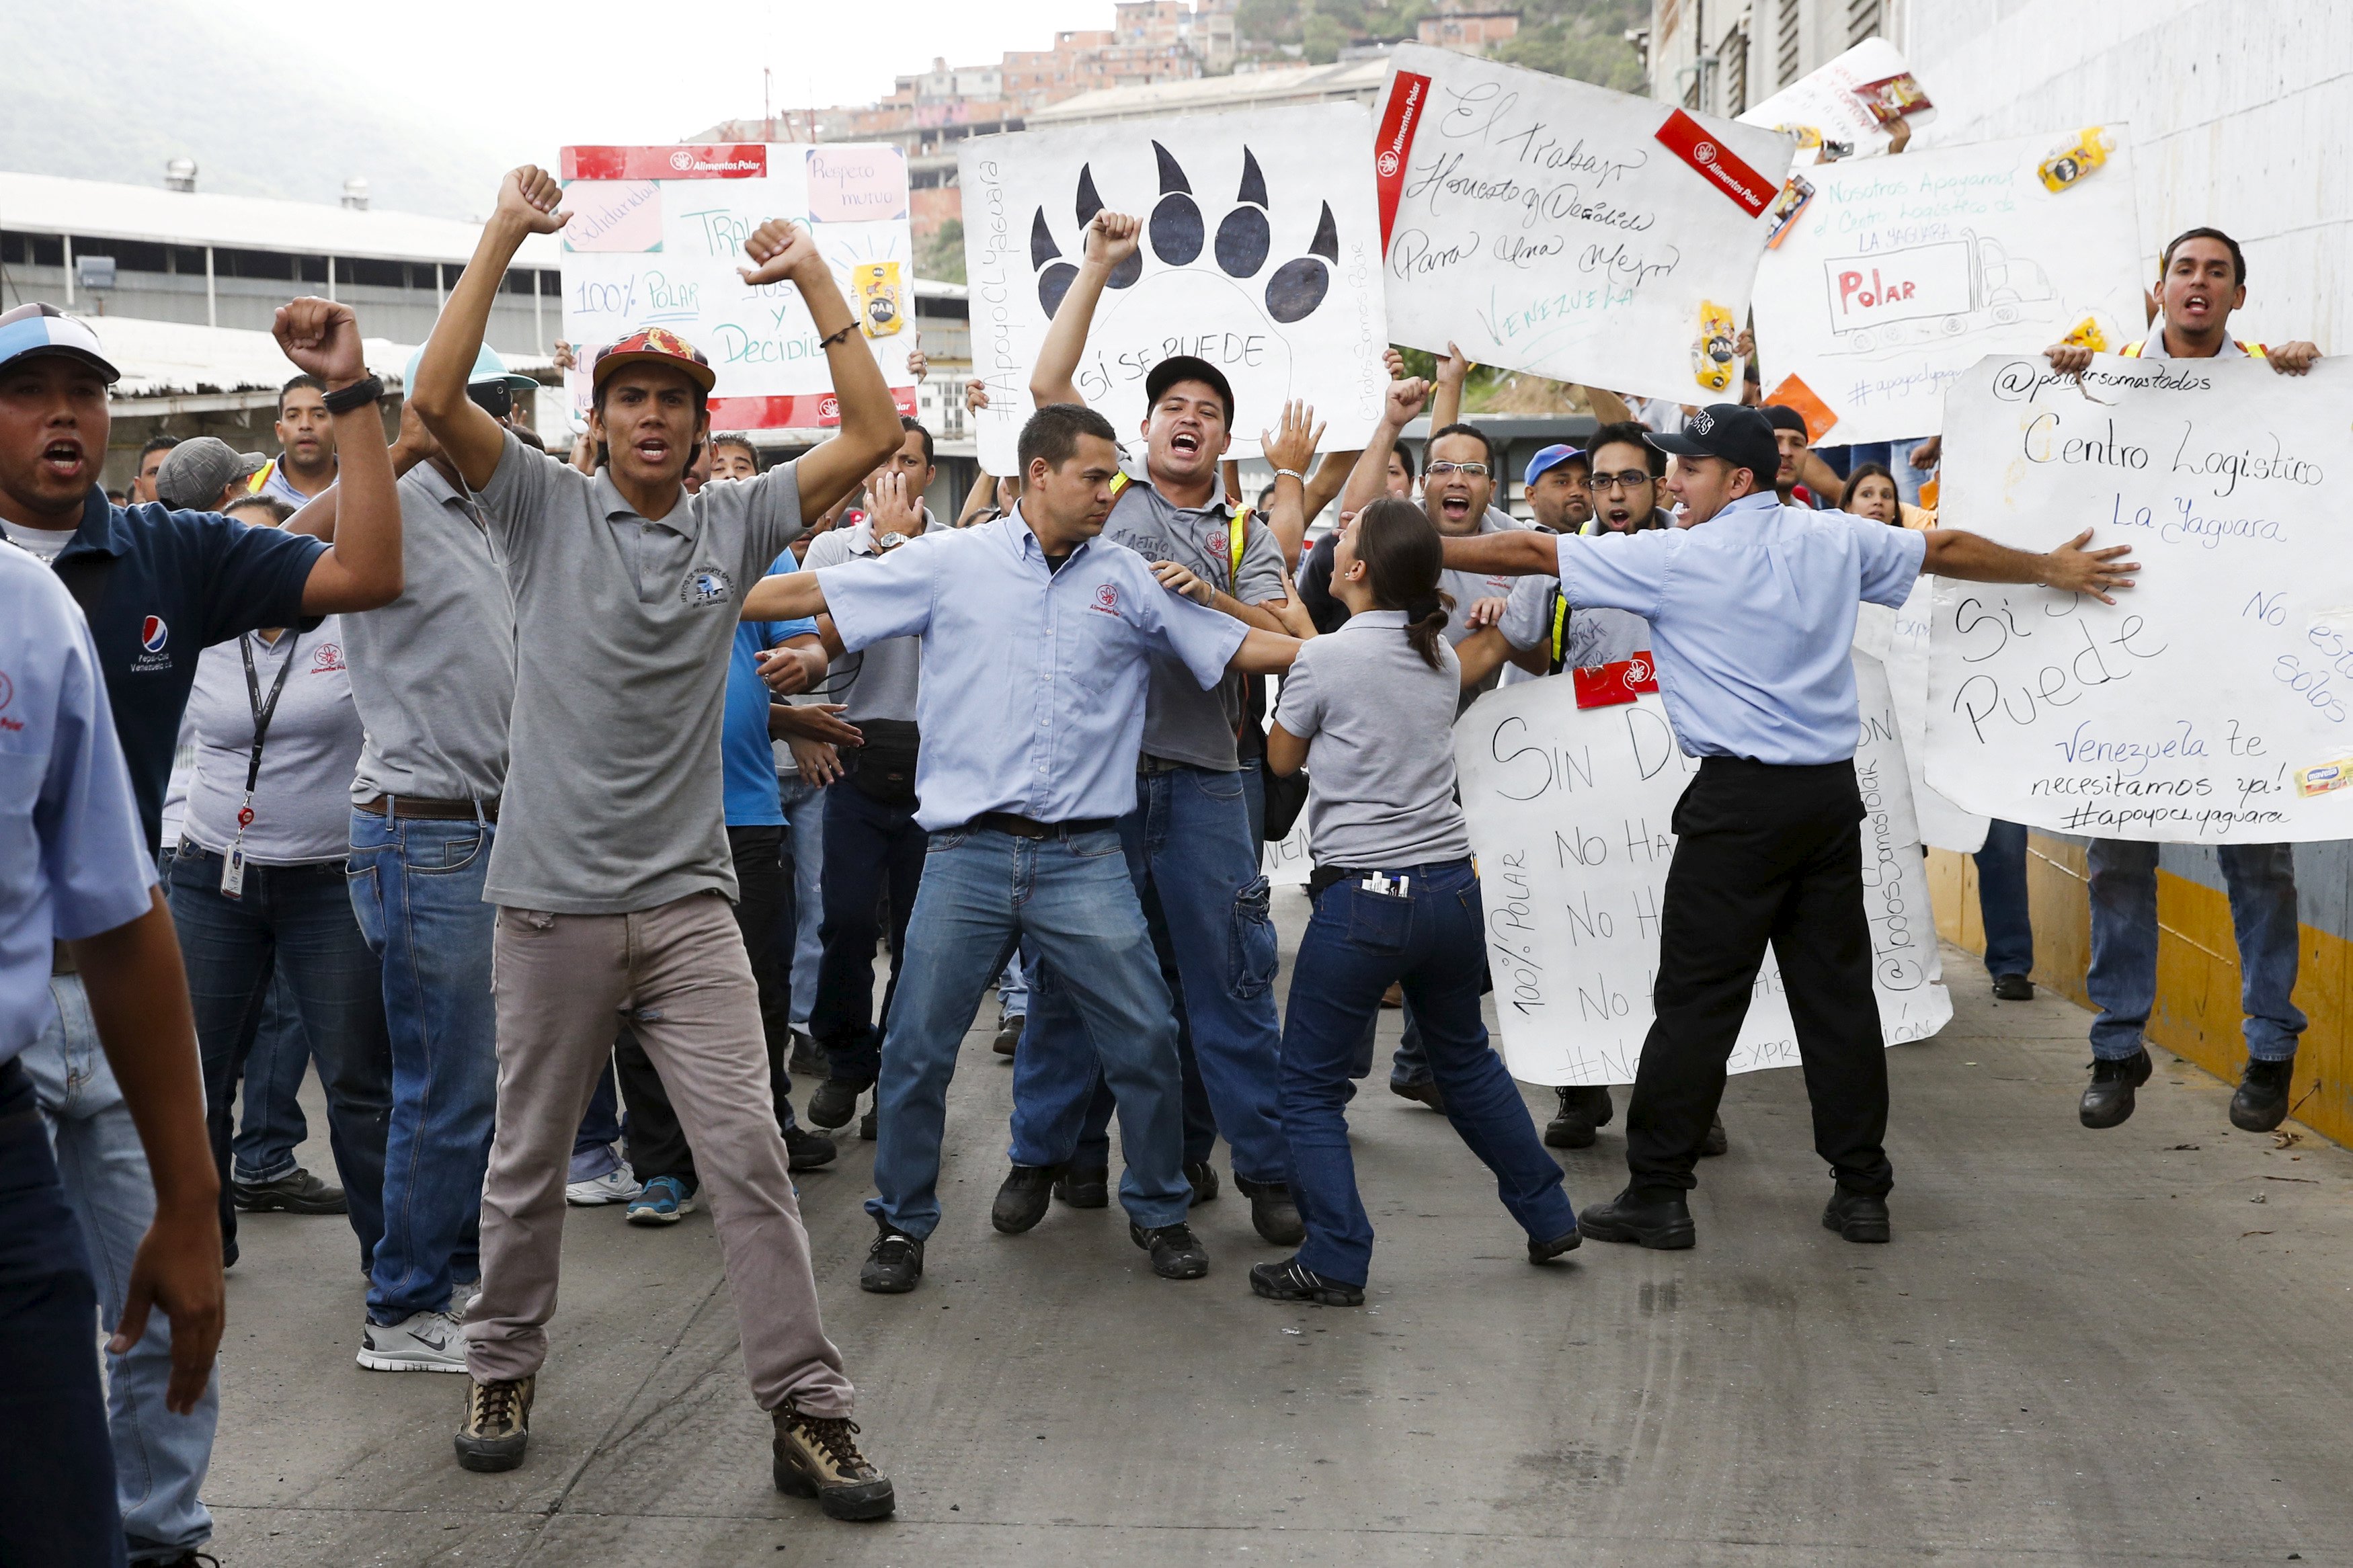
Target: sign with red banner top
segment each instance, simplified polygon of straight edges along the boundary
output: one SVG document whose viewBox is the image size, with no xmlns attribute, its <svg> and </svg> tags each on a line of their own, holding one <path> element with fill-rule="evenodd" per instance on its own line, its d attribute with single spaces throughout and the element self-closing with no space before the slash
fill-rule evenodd
<svg viewBox="0 0 2353 1568">
<path fill-rule="evenodd" d="M 1399 70 L 1393 75 L 1375 148 L 1375 163 L 1382 246 L 1386 254 L 1413 142 L 1426 110 L 1431 83 L 1429 76 Z"/>
<path fill-rule="evenodd" d="M 576 146 L 561 149 L 561 171 L 564 180 L 661 180 L 764 178 L 769 174 L 767 148 L 760 143 L 668 146 Z"/>
<path fill-rule="evenodd" d="M 1780 182 L 1755 170 L 1681 109 L 1673 110 L 1655 133 L 1656 140 L 1670 149 L 1752 216 L 1762 214 L 1778 193 Z"/>
<path fill-rule="evenodd" d="M 1577 708 L 1582 709 L 1631 703 L 1642 693 L 1658 691 L 1654 670 L 1648 654 L 1599 666 L 1577 668 L 1571 670 Z"/>
</svg>

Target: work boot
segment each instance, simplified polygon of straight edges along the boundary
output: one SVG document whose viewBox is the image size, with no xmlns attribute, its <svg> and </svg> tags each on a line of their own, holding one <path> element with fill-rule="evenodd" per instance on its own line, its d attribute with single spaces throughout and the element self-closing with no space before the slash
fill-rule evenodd
<svg viewBox="0 0 2353 1568">
<path fill-rule="evenodd" d="M 1645 1193 L 1630 1185 L 1614 1199 L 1588 1207 L 1579 1215 L 1579 1230 L 1584 1236 L 1599 1241 L 1633 1242 L 1651 1249 L 1684 1249 L 1695 1246 L 1695 1231 L 1683 1192 L 1666 1188 Z"/>
<path fill-rule="evenodd" d="M 1183 1174 L 1192 1188 L 1193 1194 L 1188 1207 L 1215 1200 L 1219 1194 L 1219 1183 L 1216 1168 L 1207 1161 L 1186 1163 L 1183 1167 Z"/>
<path fill-rule="evenodd" d="M 791 1172 L 800 1172 L 821 1167 L 834 1161 L 839 1152 L 832 1138 L 795 1126 L 783 1130 L 783 1138 L 787 1152 L 787 1169 Z"/>
<path fill-rule="evenodd" d="M 1210 1263 L 1205 1248 L 1183 1222 L 1148 1228 L 1131 1222 L 1131 1241 L 1150 1254 L 1155 1273 L 1166 1279 L 1192 1279 L 1206 1276 Z"/>
<path fill-rule="evenodd" d="M 1582 1238 L 1580 1229 L 1573 1227 L 1565 1234 L 1548 1240 L 1539 1240 L 1532 1237 L 1526 1242 L 1527 1256 L 1532 1264 L 1541 1265 L 1578 1247 Z"/>
<path fill-rule="evenodd" d="M 1013 1165 L 992 1205 L 991 1218 L 994 1227 L 1001 1233 L 1018 1236 L 1034 1227 L 1044 1216 L 1050 1205 L 1050 1193 L 1059 1173 L 1060 1167 Z"/>
<path fill-rule="evenodd" d="M 347 1209 L 345 1191 L 298 1166 L 283 1177 L 263 1183 L 248 1183 L 231 1179 L 231 1195 L 236 1209 L 249 1213 L 278 1211 L 301 1215 L 343 1215 Z"/>
<path fill-rule="evenodd" d="M 2092 1065 L 2092 1078 L 2080 1100 L 2079 1114 L 2083 1126 L 2094 1129 L 2113 1128 L 2130 1119 L 2136 1107 L 2135 1090 L 2149 1079 L 2153 1066 L 2145 1047 L 2124 1058 L 2095 1058 Z"/>
<path fill-rule="evenodd" d="M 1615 1110 L 1606 1086 L 1561 1086 L 1557 1090 L 1559 1111 L 1547 1127 L 1543 1140 L 1547 1146 L 1565 1149 L 1582 1149 L 1594 1144 L 1599 1128 L 1609 1123 Z"/>
<path fill-rule="evenodd" d="M 1698 1151 L 1700 1157 L 1719 1157 L 1728 1152 L 1728 1138 L 1719 1111 L 1713 1116 L 1710 1127 Z"/>
<path fill-rule="evenodd" d="M 527 1445 L 529 1415 L 536 1379 L 527 1376 L 519 1380 L 470 1381 L 466 1396 L 465 1419 L 454 1439 L 457 1457 L 461 1468 L 482 1472 L 507 1471 L 521 1466 Z"/>
<path fill-rule="evenodd" d="M 923 1271 L 923 1242 L 892 1226 L 887 1221 L 878 1220 L 878 1237 L 871 1245 L 860 1277 L 860 1289 L 871 1293 L 892 1294 L 911 1292 L 919 1284 Z"/>
<path fill-rule="evenodd" d="M 872 1086 L 872 1080 L 849 1079 L 828 1077 L 810 1096 L 805 1113 L 806 1119 L 815 1126 L 830 1130 L 846 1125 L 855 1114 L 860 1097 Z"/>
<path fill-rule="evenodd" d="M 804 1078 L 822 1078 L 829 1073 L 829 1058 L 807 1031 L 793 1028 L 789 1031 L 791 1043 L 786 1069 L 792 1075 Z"/>
<path fill-rule="evenodd" d="M 1249 1271 L 1250 1286 L 1254 1295 L 1273 1300 L 1344 1307 L 1361 1306 L 1364 1300 L 1363 1288 L 1324 1277 L 1310 1269 L 1294 1256 L 1282 1262 L 1256 1264 Z"/>
<path fill-rule="evenodd" d="M 1852 1243 L 1885 1243 L 1891 1238 L 1888 1207 L 1883 1196 L 1861 1194 L 1837 1185 L 1822 1216 L 1822 1225 Z"/>
<path fill-rule="evenodd" d="M 1272 1245 L 1295 1246 L 1303 1240 L 1306 1231 L 1286 1183 L 1257 1183 L 1236 1174 L 1233 1181 L 1238 1191 L 1250 1199 L 1252 1223 L 1261 1237 Z"/>
<path fill-rule="evenodd" d="M 2294 1057 L 2278 1060 L 2249 1059 L 2245 1065 L 2242 1082 L 2230 1103 L 2229 1115 L 2233 1126 L 2247 1131 L 2270 1131 L 2277 1129 L 2288 1113 Z"/>
<path fill-rule="evenodd" d="M 1026 1016 L 1001 1012 L 999 1024 L 992 1043 L 992 1050 L 997 1055 L 1009 1058 L 1014 1057 L 1026 1024 Z"/>
<path fill-rule="evenodd" d="M 1993 977 L 1991 984 L 1992 994 L 1998 1000 L 2013 1001 L 2031 1001 L 2035 994 L 2033 984 L 2028 976 L 2022 973 L 2010 973 Z"/>
<path fill-rule="evenodd" d="M 1051 1188 L 1053 1197 L 1074 1208 L 1100 1209 L 1108 1206 L 1108 1171 L 1106 1166 L 1082 1167 L 1065 1165 Z"/>
<path fill-rule="evenodd" d="M 790 1399 L 774 1412 L 773 1479 L 776 1489 L 789 1495 L 816 1498 L 827 1517 L 846 1521 L 865 1521 L 887 1517 L 894 1510 L 893 1485 L 861 1455 L 855 1439 L 861 1428 L 851 1419 L 819 1417 L 801 1413 Z"/>
</svg>

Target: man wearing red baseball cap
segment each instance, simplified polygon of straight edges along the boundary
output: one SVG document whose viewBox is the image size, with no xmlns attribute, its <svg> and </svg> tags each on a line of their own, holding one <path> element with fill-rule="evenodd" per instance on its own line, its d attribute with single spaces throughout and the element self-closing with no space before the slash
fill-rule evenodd
<svg viewBox="0 0 2353 1568">
<path fill-rule="evenodd" d="M 500 1094 L 480 1221 L 481 1291 L 467 1313 L 468 1399 L 457 1455 L 466 1468 L 500 1471 L 519 1466 L 555 1300 L 568 1157 L 594 1074 L 625 1018 L 656 1067 L 695 1150 L 713 1209 L 753 1392 L 774 1418 L 775 1483 L 842 1519 L 878 1519 L 892 1510 L 892 1486 L 858 1451 L 849 1381 L 821 1325 L 808 1252 L 776 1122 L 754 978 L 729 906 L 739 893 L 723 815 L 721 743 L 726 670 L 744 594 L 813 517 L 843 498 L 901 442 L 894 399 L 810 237 L 780 221 L 761 225 L 747 240 L 747 286 L 791 280 L 805 301 L 839 400 L 840 432 L 802 458 L 749 479 L 685 490 L 684 477 L 709 437 L 707 400 L 716 377 L 705 356 L 669 330 L 646 329 L 609 347 L 593 362 L 593 476 L 533 449 L 467 397 L 466 383 L 507 266 L 528 234 L 556 232 L 567 220 L 554 177 L 528 165 L 504 178 L 493 215 L 422 356 L 411 396 L 422 419 L 481 501 L 514 602 L 517 658 L 505 791 L 483 897 L 497 908 L 493 950 Z"/>
</svg>

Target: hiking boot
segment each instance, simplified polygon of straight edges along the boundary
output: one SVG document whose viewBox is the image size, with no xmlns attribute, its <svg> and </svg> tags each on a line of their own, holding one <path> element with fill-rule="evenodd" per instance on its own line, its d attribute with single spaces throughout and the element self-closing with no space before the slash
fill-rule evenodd
<svg viewBox="0 0 2353 1568">
<path fill-rule="evenodd" d="M 1695 1244 L 1695 1231 L 1683 1193 L 1671 1189 L 1646 1194 L 1630 1186 L 1610 1201 L 1588 1207 L 1579 1215 L 1579 1231 L 1586 1237 L 1600 1241 L 1633 1242 L 1651 1249 L 1684 1249 Z"/>
<path fill-rule="evenodd" d="M 788 1172 L 799 1172 L 821 1167 L 833 1162 L 839 1153 L 832 1138 L 795 1126 L 784 1129 L 782 1134 L 787 1154 Z"/>
<path fill-rule="evenodd" d="M 1287 1184 L 1253 1182 L 1236 1174 L 1233 1181 L 1238 1192 L 1250 1198 L 1253 1227 L 1269 1244 L 1295 1247 L 1305 1238 L 1305 1228 Z"/>
<path fill-rule="evenodd" d="M 861 1429 L 853 1419 L 818 1417 L 801 1412 L 789 1400 L 774 1413 L 773 1478 L 776 1489 L 788 1495 L 816 1498 L 827 1517 L 845 1521 L 876 1520 L 891 1515 L 894 1508 L 893 1485 L 861 1455 L 855 1439 Z"/>
<path fill-rule="evenodd" d="M 1183 1173 L 1193 1192 L 1189 1206 L 1214 1201 L 1219 1194 L 1219 1183 L 1216 1168 L 1207 1161 L 1184 1163 Z"/>
<path fill-rule="evenodd" d="M 342 1215 L 347 1212 L 345 1191 L 298 1166 L 286 1175 L 269 1182 L 250 1183 L 231 1179 L 232 1199 L 237 1210 L 249 1213 L 278 1211 L 301 1215 Z"/>
<path fill-rule="evenodd" d="M 847 1125 L 856 1113 L 859 1100 L 871 1085 L 871 1080 L 847 1079 L 827 1077 L 811 1095 L 804 1113 L 807 1121 L 817 1127 L 830 1130 Z"/>
<path fill-rule="evenodd" d="M 2268 1131 L 2275 1130 L 2287 1116 L 2294 1066 L 2294 1058 L 2278 1060 L 2249 1059 L 2245 1065 L 2242 1082 L 2230 1103 L 2229 1116 L 2233 1126 L 2247 1131 Z"/>
<path fill-rule="evenodd" d="M 1154 1273 L 1169 1279 L 1191 1279 L 1205 1277 L 1210 1263 L 1205 1248 L 1183 1222 L 1149 1228 L 1132 1223 L 1130 1227 L 1131 1240 L 1150 1254 Z"/>
<path fill-rule="evenodd" d="M 1698 1152 L 1700 1157 L 1719 1157 L 1728 1152 L 1728 1140 L 1720 1112 L 1712 1117 L 1710 1128 L 1704 1138 Z"/>
<path fill-rule="evenodd" d="M 919 1283 L 923 1273 L 923 1242 L 892 1227 L 887 1222 L 878 1221 L 879 1235 L 870 1248 L 860 1276 L 860 1289 L 871 1293 L 892 1294 L 912 1292 Z"/>
<path fill-rule="evenodd" d="M 1822 1216 L 1823 1227 L 1838 1232 L 1847 1241 L 1856 1243 L 1887 1243 L 1891 1237 L 1889 1209 L 1883 1196 L 1856 1193 L 1837 1185 Z"/>
<path fill-rule="evenodd" d="M 2035 994 L 2033 984 L 2028 976 L 2022 973 L 2010 973 L 1993 977 L 1991 984 L 1992 994 L 1996 999 L 2009 1001 L 2031 1001 Z"/>
<path fill-rule="evenodd" d="M 1042 1220 L 1050 1205 L 1050 1195 L 1059 1173 L 1059 1167 L 1014 1165 L 997 1193 L 991 1210 L 991 1223 L 998 1232 L 1010 1235 L 1024 1234 Z"/>
<path fill-rule="evenodd" d="M 519 1380 L 469 1381 L 464 1420 L 453 1441 L 460 1468 L 481 1472 L 506 1471 L 521 1466 L 528 1441 L 528 1421 L 535 1379 L 528 1376 Z"/>
<path fill-rule="evenodd" d="M 2124 1058 L 2095 1058 L 2092 1065 L 2092 1079 L 2082 1097 L 2079 1107 L 2079 1120 L 2086 1128 L 2104 1129 L 2118 1126 L 2130 1118 L 2136 1108 L 2136 1089 L 2148 1079 L 2154 1068 L 2145 1047 Z"/>
<path fill-rule="evenodd" d="M 1611 1121 L 1615 1110 L 1607 1088 L 1603 1086 L 1561 1086 L 1556 1089 L 1560 1110 L 1546 1130 L 1543 1142 L 1551 1148 L 1579 1149 L 1589 1147 L 1596 1142 L 1598 1129 Z"/>
<path fill-rule="evenodd" d="M 1065 1165 L 1052 1185 L 1052 1197 L 1074 1208 L 1099 1209 L 1108 1206 L 1108 1171 L 1106 1166 L 1078 1167 Z"/>
<path fill-rule="evenodd" d="M 1362 1306 L 1365 1298 L 1362 1287 L 1320 1276 L 1293 1257 L 1278 1263 L 1261 1263 L 1249 1269 L 1249 1282 L 1253 1294 L 1268 1300 L 1341 1307 Z"/>
<path fill-rule="evenodd" d="M 996 1055 L 1010 1058 L 1014 1057 L 1026 1024 L 1026 1016 L 1018 1014 L 1001 1014 L 999 1024 L 992 1043 L 992 1049 Z"/>
</svg>

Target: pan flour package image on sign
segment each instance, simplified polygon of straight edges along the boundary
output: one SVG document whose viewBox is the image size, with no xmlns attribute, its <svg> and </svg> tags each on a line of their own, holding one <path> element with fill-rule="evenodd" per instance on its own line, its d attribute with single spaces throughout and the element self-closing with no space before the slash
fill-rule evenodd
<svg viewBox="0 0 2353 1568">
<path fill-rule="evenodd" d="M 2094 347 L 2119 347 L 2142 336 L 2147 262 L 2138 247 L 2131 163 L 2121 124 L 2103 132 L 2116 148 L 2099 166 L 2053 190 L 2039 171 L 2056 151 L 2077 140 L 2073 132 L 1846 161 L 1806 171 L 1815 193 L 1758 268 L 1755 322 L 1766 398 L 1813 412 L 1810 436 L 1840 444 L 1921 437 L 1944 430 L 1945 390 L 1987 353 L 2031 353 L 2071 336 Z"/>
<path fill-rule="evenodd" d="M 1736 399 L 1742 373 L 1733 348 L 1794 145 L 1789 136 L 1451 51 L 1408 44 L 1395 49 L 1375 142 L 1390 327 L 1398 342 L 1442 353 L 1451 341 L 1479 363 L 1689 404 Z"/>
<path fill-rule="evenodd" d="M 1894 126 L 1903 121 L 1916 129 L 1935 118 L 1934 105 L 1900 53 L 1885 38 L 1876 37 L 1864 40 L 1737 117 L 1741 123 L 1789 132 L 1797 138 L 1797 163 L 1801 165 L 1876 153 L 1889 146 Z"/>
<path fill-rule="evenodd" d="M 1184 353 L 1208 360 L 1227 374 L 1236 399 L 1229 457 L 1257 456 L 1261 433 L 1276 426 L 1285 399 L 1306 399 L 1327 426 L 1327 450 L 1362 446 L 1377 422 L 1388 381 L 1379 358 L 1389 341 L 1382 298 L 1366 115 L 1356 104 L 1324 104 L 1253 112 L 1147 120 L 975 139 L 959 143 L 974 367 L 991 400 L 977 420 L 980 463 L 987 472 L 1014 473 L 1018 433 L 1033 409 L 1028 381 L 1052 316 L 1084 254 L 1086 228 L 1099 210 L 1130 214 L 1144 223 L 1138 251 L 1111 274 L 1073 381 L 1083 398 L 1132 443 L 1145 422 L 1145 378 L 1159 360 Z"/>
<path fill-rule="evenodd" d="M 563 233 L 564 329 L 580 361 L 566 381 L 575 410 L 585 415 L 589 399 L 589 366 L 596 349 L 648 327 L 666 328 L 702 351 L 717 373 L 710 416 L 713 429 L 814 428 L 839 423 L 824 351 L 798 289 L 787 280 L 751 289 L 737 275 L 750 262 L 742 247 L 753 229 L 769 219 L 788 219 L 809 230 L 857 318 L 903 415 L 914 413 L 912 244 L 904 155 L 891 146 L 744 143 L 703 146 L 563 148 L 564 205 L 573 216 Z"/>
</svg>

